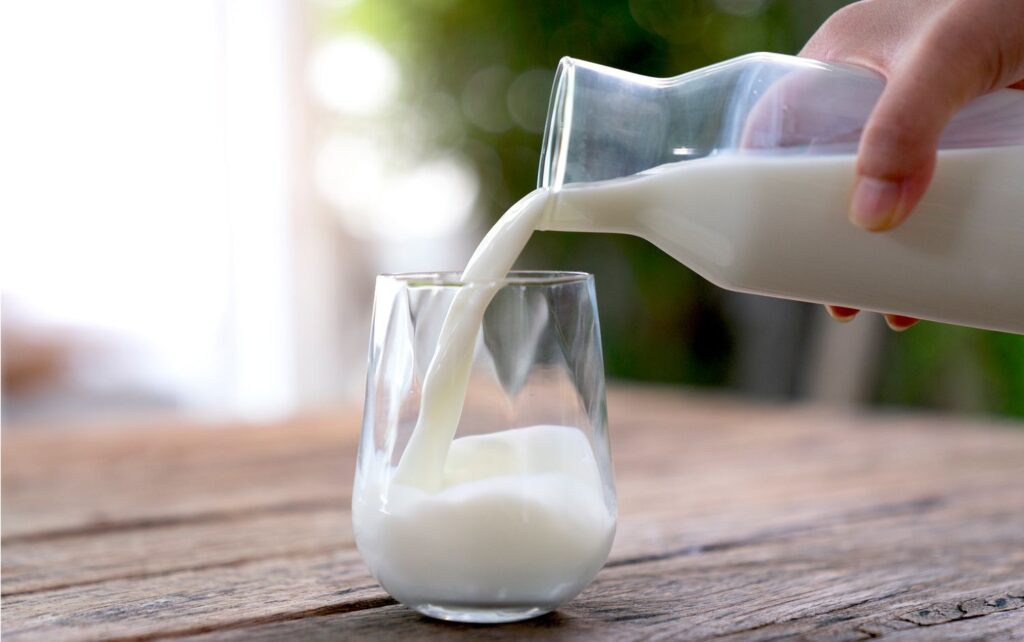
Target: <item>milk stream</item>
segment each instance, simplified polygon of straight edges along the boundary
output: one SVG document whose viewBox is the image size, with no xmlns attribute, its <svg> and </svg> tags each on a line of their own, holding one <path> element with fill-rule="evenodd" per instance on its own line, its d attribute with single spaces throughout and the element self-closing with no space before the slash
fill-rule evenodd
<svg viewBox="0 0 1024 642">
<path fill-rule="evenodd" d="M 539 189 L 532 192 L 512 206 L 491 229 L 475 250 L 462 274 L 462 280 L 467 283 L 456 295 L 447 313 L 439 335 L 438 344 L 425 376 L 418 420 L 395 475 L 396 482 L 431 490 L 440 489 L 445 459 L 459 422 L 468 381 L 474 346 L 486 308 L 500 286 L 490 283 L 505 278 L 540 221 L 549 200 L 549 191 Z"/>
</svg>

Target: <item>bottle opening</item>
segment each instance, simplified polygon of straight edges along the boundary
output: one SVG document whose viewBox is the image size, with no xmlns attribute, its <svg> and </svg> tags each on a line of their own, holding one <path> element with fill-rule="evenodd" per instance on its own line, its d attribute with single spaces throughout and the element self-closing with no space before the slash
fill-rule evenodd
<svg viewBox="0 0 1024 642">
<path fill-rule="evenodd" d="M 538 176 L 538 186 L 558 190 L 564 185 L 567 157 L 572 122 L 576 61 L 568 57 L 563 57 L 557 69 L 551 94 L 541 151 L 541 161 Z"/>
<path fill-rule="evenodd" d="M 563 58 L 556 71 L 542 146 L 537 186 L 557 191 L 571 184 L 608 180 L 630 176 L 660 164 L 662 147 L 671 118 L 670 103 L 664 98 L 664 81 L 570 58 Z"/>
</svg>

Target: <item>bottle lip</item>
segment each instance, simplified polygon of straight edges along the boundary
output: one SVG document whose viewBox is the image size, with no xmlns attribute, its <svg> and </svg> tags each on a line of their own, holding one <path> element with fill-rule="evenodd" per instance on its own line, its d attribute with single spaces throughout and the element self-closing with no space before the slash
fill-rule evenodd
<svg viewBox="0 0 1024 642">
<path fill-rule="evenodd" d="M 552 87 L 541 149 L 541 160 L 538 173 L 538 187 L 560 190 L 564 182 L 573 111 L 573 100 L 576 68 L 579 61 L 569 57 L 563 57 L 558 65 Z"/>
<path fill-rule="evenodd" d="M 574 101 L 577 70 L 584 70 L 610 77 L 618 77 L 631 83 L 657 86 L 671 80 L 650 77 L 565 56 L 561 58 L 554 77 L 542 143 L 537 185 L 542 188 L 547 188 L 557 192 L 563 187 L 565 178 L 574 111 Z"/>
</svg>

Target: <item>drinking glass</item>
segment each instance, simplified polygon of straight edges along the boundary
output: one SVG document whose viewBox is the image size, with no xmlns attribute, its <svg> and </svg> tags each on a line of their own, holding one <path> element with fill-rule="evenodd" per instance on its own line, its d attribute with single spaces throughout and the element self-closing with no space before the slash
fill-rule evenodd
<svg viewBox="0 0 1024 642">
<path fill-rule="evenodd" d="M 603 362 L 593 276 L 574 272 L 513 272 L 498 282 L 462 282 L 456 273 L 382 275 L 376 285 L 363 422 L 353 495 L 353 523 L 357 545 L 374 576 L 391 595 L 407 606 L 431 617 L 464 622 L 509 622 L 548 613 L 577 595 L 603 566 L 614 536 L 617 512 L 607 432 Z M 394 474 L 419 417 L 425 375 L 436 348 L 441 327 L 456 295 L 468 291 L 492 298 L 476 334 L 461 418 L 444 462 L 441 488 L 420 486 Z"/>
</svg>

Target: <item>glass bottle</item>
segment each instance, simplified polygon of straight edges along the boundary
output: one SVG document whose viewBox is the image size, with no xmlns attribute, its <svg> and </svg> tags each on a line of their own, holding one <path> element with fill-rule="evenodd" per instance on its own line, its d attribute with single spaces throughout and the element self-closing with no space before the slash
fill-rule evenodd
<svg viewBox="0 0 1024 642">
<path fill-rule="evenodd" d="M 846 219 L 855 172 L 856 153 L 862 130 L 886 83 L 881 76 L 862 68 L 773 54 L 751 54 L 669 79 L 654 79 L 568 58 L 562 60 L 555 79 L 541 157 L 539 185 L 557 192 L 540 229 L 634 234 L 647 239 L 718 286 L 733 290 L 804 301 L 838 305 L 1024 334 L 1024 91 L 1006 89 L 983 96 L 963 107 L 944 132 L 933 181 L 912 217 L 882 235 L 858 229 Z"/>
</svg>

